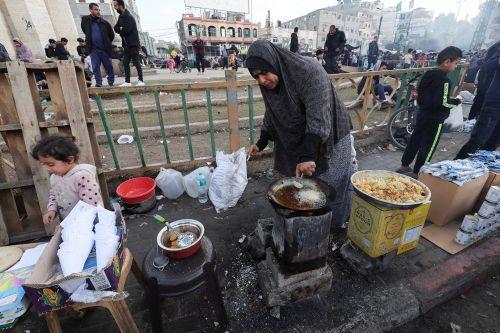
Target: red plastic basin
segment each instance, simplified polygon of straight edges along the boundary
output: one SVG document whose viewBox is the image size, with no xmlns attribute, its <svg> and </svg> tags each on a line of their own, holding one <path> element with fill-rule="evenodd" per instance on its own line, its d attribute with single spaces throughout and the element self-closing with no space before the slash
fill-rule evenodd
<svg viewBox="0 0 500 333">
<path fill-rule="evenodd" d="M 131 204 L 135 204 L 143 202 L 147 200 L 153 196 L 155 192 L 156 183 L 154 179 L 147 177 L 138 177 L 136 178 L 132 178 L 124 182 L 119 185 L 116 191 L 117 195 L 121 197 L 124 202 Z"/>
</svg>

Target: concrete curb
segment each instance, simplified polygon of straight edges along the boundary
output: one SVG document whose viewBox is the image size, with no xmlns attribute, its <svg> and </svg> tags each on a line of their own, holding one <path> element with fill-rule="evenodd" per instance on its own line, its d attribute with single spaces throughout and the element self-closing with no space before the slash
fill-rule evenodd
<svg viewBox="0 0 500 333">
<path fill-rule="evenodd" d="M 424 314 L 436 306 L 461 294 L 469 288 L 491 276 L 500 270 L 500 239 L 497 235 L 465 250 L 447 259 L 438 265 L 428 268 L 407 281 L 401 281 L 398 285 L 386 288 L 367 295 L 359 304 L 363 304 L 349 322 L 331 330 L 332 333 L 357 332 L 364 333 L 368 332 L 373 333 L 390 331 Z"/>
</svg>

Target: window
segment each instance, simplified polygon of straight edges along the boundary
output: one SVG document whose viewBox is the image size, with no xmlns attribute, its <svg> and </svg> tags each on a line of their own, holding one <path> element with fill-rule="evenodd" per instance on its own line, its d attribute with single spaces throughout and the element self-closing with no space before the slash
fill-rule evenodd
<svg viewBox="0 0 500 333">
<path fill-rule="evenodd" d="M 249 28 L 245 28 L 243 33 L 244 33 L 243 37 L 245 38 L 249 38 L 251 37 L 251 33 Z"/>
<path fill-rule="evenodd" d="M 314 26 L 313 30 L 316 31 L 317 31 L 317 26 Z"/>
<path fill-rule="evenodd" d="M 278 37 L 274 36 L 272 38 L 272 42 L 274 43 L 278 43 L 279 39 L 278 41 Z"/>
<path fill-rule="evenodd" d="M 216 37 L 217 33 L 216 35 L 216 28 L 213 26 L 209 26 L 208 29 L 208 36 L 211 37 Z"/>
<path fill-rule="evenodd" d="M 201 35 L 203 36 L 207 36 L 207 30 L 205 25 L 202 25 L 201 28 Z"/>
<path fill-rule="evenodd" d="M 191 36 L 195 36 L 197 32 L 197 25 L 193 24 L 189 24 L 188 27 L 188 35 Z"/>
<path fill-rule="evenodd" d="M 257 38 L 257 29 L 253 29 L 252 33 L 253 31 L 253 38 Z"/>
<path fill-rule="evenodd" d="M 220 36 L 222 37 L 226 37 L 226 31 L 225 27 L 220 27 Z"/>
<path fill-rule="evenodd" d="M 227 37 L 234 38 L 235 36 L 235 29 L 233 27 L 229 27 L 227 30 Z"/>
<path fill-rule="evenodd" d="M 240 39 L 242 36 L 242 28 L 237 28 L 237 35 Z"/>
</svg>

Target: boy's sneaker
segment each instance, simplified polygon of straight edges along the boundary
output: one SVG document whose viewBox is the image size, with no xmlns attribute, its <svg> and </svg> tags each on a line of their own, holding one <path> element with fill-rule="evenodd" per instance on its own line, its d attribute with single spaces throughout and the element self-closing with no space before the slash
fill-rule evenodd
<svg viewBox="0 0 500 333">
<path fill-rule="evenodd" d="M 414 170 L 411 167 L 407 166 L 401 166 L 400 168 L 395 171 L 398 173 L 403 174 L 407 174 L 412 172 Z"/>
<path fill-rule="evenodd" d="M 121 87 L 130 87 L 133 85 L 129 82 L 124 82 L 124 83 L 119 86 Z"/>
<path fill-rule="evenodd" d="M 136 85 L 137 86 L 145 86 L 145 83 L 142 81 L 138 81 Z"/>
</svg>

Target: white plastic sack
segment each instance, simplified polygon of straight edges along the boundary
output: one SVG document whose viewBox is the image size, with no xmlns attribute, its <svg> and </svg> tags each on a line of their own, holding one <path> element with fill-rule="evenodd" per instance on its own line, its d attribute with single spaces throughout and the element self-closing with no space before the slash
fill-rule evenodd
<svg viewBox="0 0 500 333">
<path fill-rule="evenodd" d="M 197 169 L 193 171 L 187 175 L 183 177 L 184 188 L 187 194 L 192 198 L 198 198 L 199 192 L 199 185 L 196 179 L 197 175 L 201 172 L 204 176 L 206 180 L 206 186 L 209 187 L 211 182 L 212 174 L 208 166 L 204 166 Z"/>
<path fill-rule="evenodd" d="M 247 170 L 245 149 L 241 148 L 240 150 L 231 154 L 225 154 L 224 152 L 218 151 L 216 155 L 217 168 L 215 170 L 213 174 L 211 183 L 209 187 L 209 197 L 217 212 L 230 208 L 235 206 L 242 195 L 248 182 L 247 177 Z"/>
<path fill-rule="evenodd" d="M 175 170 L 171 169 L 167 169 L 161 168 L 159 173 L 155 180 L 157 185 L 161 190 L 164 196 L 169 199 L 174 200 L 180 197 L 184 192 L 183 177 L 181 173 Z"/>
<path fill-rule="evenodd" d="M 450 115 L 445 121 L 443 126 L 443 130 L 446 132 L 457 132 L 461 130 L 464 124 L 463 115 L 462 105 L 461 104 L 457 106 L 450 110 Z"/>
</svg>

